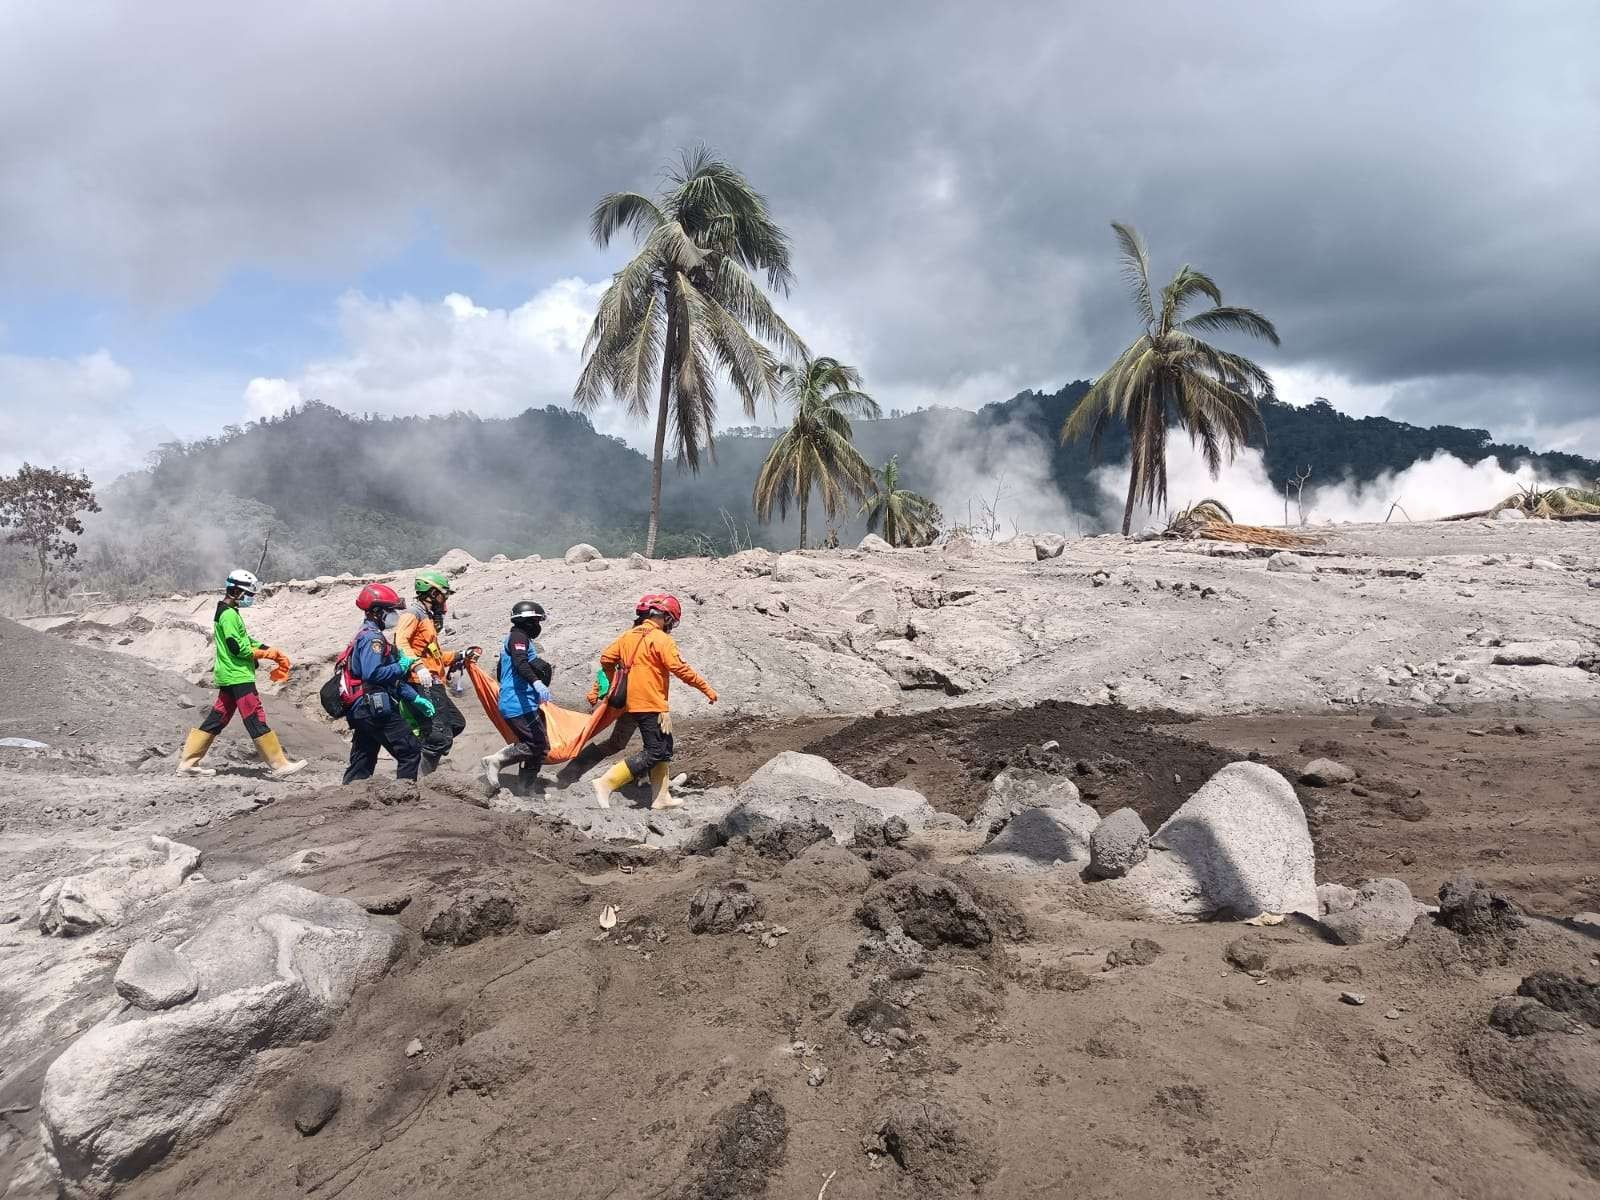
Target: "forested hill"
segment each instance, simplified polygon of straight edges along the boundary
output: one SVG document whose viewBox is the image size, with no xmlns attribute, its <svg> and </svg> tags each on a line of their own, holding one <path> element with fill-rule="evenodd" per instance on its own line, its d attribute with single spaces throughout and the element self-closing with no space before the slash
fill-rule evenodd
<svg viewBox="0 0 1600 1200">
<path fill-rule="evenodd" d="M 317 403 L 200 443 L 164 445 L 154 466 L 100 489 L 107 512 L 91 521 L 81 584 L 113 590 L 164 590 L 205 584 L 230 564 L 254 565 L 267 545 L 266 574 L 277 577 L 369 570 L 430 561 L 454 544 L 481 554 L 557 554 L 577 540 L 591 541 L 609 554 L 642 547 L 651 474 L 647 458 L 565 409 L 530 410 L 510 419 L 484 419 L 468 414 L 429 418 L 358 418 Z M 1051 394 L 1028 392 L 977 411 L 933 409 L 856 424 L 856 443 L 874 464 L 898 453 L 905 485 L 936 497 L 952 519 L 966 520 L 971 503 L 999 485 L 1041 514 L 1064 496 L 1078 514 L 1096 514 L 1105 502 L 1089 477 L 1093 465 L 1086 444 L 1060 445 L 1057 434 L 1067 413 L 1089 385 L 1081 380 Z M 1426 429 L 1375 417 L 1354 419 L 1320 402 L 1301 408 L 1276 403 L 1266 408 L 1266 461 L 1275 480 L 1310 462 L 1321 479 L 1346 474 L 1366 480 L 1442 450 L 1471 461 L 1492 455 L 1508 466 L 1530 457 L 1551 475 L 1600 476 L 1600 463 L 1566 454 L 1534 455 L 1527 447 L 1493 444 L 1485 431 L 1439 426 Z M 733 541 L 793 545 L 793 530 L 755 524 L 749 502 L 755 473 L 771 443 L 766 430 L 719 437 L 715 461 L 695 477 L 668 467 L 660 555 L 728 550 Z M 1115 430 L 1102 449 L 1102 462 L 1125 458 L 1126 438 Z M 812 526 L 820 537 L 824 523 L 814 509 Z M 852 522 L 841 534 L 859 537 L 860 525 Z"/>
</svg>

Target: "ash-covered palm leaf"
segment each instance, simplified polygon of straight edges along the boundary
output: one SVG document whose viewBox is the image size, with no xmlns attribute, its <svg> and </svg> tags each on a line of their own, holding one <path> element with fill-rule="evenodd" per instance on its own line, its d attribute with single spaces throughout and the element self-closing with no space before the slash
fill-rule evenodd
<svg viewBox="0 0 1600 1200">
<path fill-rule="evenodd" d="M 931 499 L 901 487 L 897 456 L 892 456 L 880 471 L 876 472 L 876 488 L 863 504 L 861 512 L 867 519 L 869 531 L 875 532 L 881 528 L 885 539 L 892 546 L 920 546 L 930 544 L 938 534 L 943 517 L 939 508 Z"/>
</svg>

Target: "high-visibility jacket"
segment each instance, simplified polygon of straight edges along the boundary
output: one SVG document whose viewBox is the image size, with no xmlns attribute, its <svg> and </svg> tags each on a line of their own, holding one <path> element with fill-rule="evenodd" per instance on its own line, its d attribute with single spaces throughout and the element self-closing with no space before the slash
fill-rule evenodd
<svg viewBox="0 0 1600 1200">
<path fill-rule="evenodd" d="M 249 635 L 237 606 L 219 601 L 214 618 L 214 639 L 215 647 L 213 681 L 218 688 L 256 682 L 256 650 L 258 646 Z"/>
<path fill-rule="evenodd" d="M 394 632 L 394 644 L 401 652 L 417 659 L 416 667 L 427 668 L 438 682 L 442 682 L 456 655 L 440 648 L 438 627 L 431 613 L 419 602 L 412 602 L 400 616 Z"/>
<path fill-rule="evenodd" d="M 629 669 L 625 710 L 630 713 L 660 713 L 669 711 L 669 679 L 674 676 L 710 697 L 715 694 L 706 680 L 683 660 L 674 639 L 659 626 L 647 621 L 620 635 L 601 655 L 600 662 L 615 678 L 615 667 L 625 664 Z"/>
</svg>

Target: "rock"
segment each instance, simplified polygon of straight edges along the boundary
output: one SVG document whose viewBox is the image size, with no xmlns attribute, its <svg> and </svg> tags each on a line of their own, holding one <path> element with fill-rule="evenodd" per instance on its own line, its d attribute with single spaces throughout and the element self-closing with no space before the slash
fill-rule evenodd
<svg viewBox="0 0 1600 1200">
<path fill-rule="evenodd" d="M 974 1196 L 981 1192 L 983 1184 L 994 1175 L 999 1161 L 994 1150 L 995 1132 L 992 1120 L 985 1116 L 962 1117 L 952 1106 L 934 1099 L 904 1099 L 895 1102 L 886 1114 L 861 1141 L 870 1156 L 891 1159 L 908 1178 L 911 1195 L 919 1197 Z"/>
<path fill-rule="evenodd" d="M 1363 993 L 1351 991 L 1341 992 L 1340 999 L 1343 1003 L 1354 1006 L 1363 1006 L 1366 1002 L 1366 997 Z"/>
<path fill-rule="evenodd" d="M 1279 551 L 1269 557 L 1266 564 L 1269 571 L 1308 574 L 1317 574 L 1317 567 L 1313 563 L 1299 555 L 1288 551 Z"/>
<path fill-rule="evenodd" d="M 1437 924 L 1456 934 L 1460 940 L 1463 955 L 1480 963 L 1491 960 L 1504 962 L 1518 942 L 1526 922 L 1514 904 L 1504 895 L 1490 890 L 1467 875 L 1459 875 L 1445 882 L 1439 890 L 1440 907 L 1435 917 Z"/>
<path fill-rule="evenodd" d="M 438 570 L 450 576 L 459 576 L 472 567 L 480 565 L 479 561 L 471 553 L 459 548 L 451 548 L 435 565 Z M 326 587 L 337 581 L 328 578 L 326 583 L 319 578 L 318 583 Z"/>
<path fill-rule="evenodd" d="M 885 933 L 897 926 L 922 946 L 930 949 L 945 944 L 988 952 L 994 940 L 994 928 L 988 915 L 965 890 L 947 878 L 919 872 L 908 872 L 875 885 L 863 900 L 856 914 L 867 926 Z"/>
<path fill-rule="evenodd" d="M 510 561 L 508 556 L 502 553 L 496 553 L 488 560 L 491 565 L 500 565 L 508 563 Z"/>
<path fill-rule="evenodd" d="M 1358 778 L 1358 773 L 1352 768 L 1338 761 L 1327 758 L 1318 758 L 1307 764 L 1299 780 L 1302 785 L 1313 787 L 1331 787 L 1353 782 Z"/>
<path fill-rule="evenodd" d="M 1207 918 L 1225 910 L 1240 918 L 1266 913 L 1298 912 L 1315 917 L 1318 911 L 1314 852 L 1305 815 L 1288 780 L 1265 765 L 1246 761 L 1227 764 L 1192 796 L 1152 836 L 1148 858 L 1122 878 L 1102 885 L 1160 919 Z"/>
<path fill-rule="evenodd" d="M 329 1123 L 337 1113 L 342 1102 L 342 1093 L 339 1088 L 326 1085 L 315 1085 L 305 1091 L 296 1104 L 293 1119 L 296 1130 L 303 1136 L 313 1136 Z"/>
<path fill-rule="evenodd" d="M 869 533 L 863 537 L 858 545 L 857 549 L 865 552 L 878 553 L 894 550 L 892 546 L 885 540 L 877 535 Z"/>
<path fill-rule="evenodd" d="M 595 573 L 609 570 L 610 564 L 603 560 L 596 559 L 585 563 L 583 568 L 590 573 Z"/>
<path fill-rule="evenodd" d="M 1012 766 L 1006 768 L 995 776 L 971 823 L 973 829 L 987 832 L 996 822 L 1009 819 L 1028 808 L 1041 807 L 1056 807 L 1072 810 L 1085 808 L 1076 784 L 1070 779 L 1041 771 Z"/>
<path fill-rule="evenodd" d="M 1510 1039 L 1493 1030 L 1484 1030 L 1467 1046 L 1466 1057 L 1470 1076 L 1490 1095 L 1526 1106 L 1541 1140 L 1600 1177 L 1600 1040 L 1547 1033 Z"/>
<path fill-rule="evenodd" d="M 829 826 L 817 821 L 782 821 L 756 825 L 747 836 L 750 848 L 763 857 L 785 862 L 792 861 L 815 843 L 833 840 L 833 832 Z"/>
<path fill-rule="evenodd" d="M 1094 810 L 1080 802 L 1072 809 L 1056 806 L 1026 808 L 1008 821 L 1000 832 L 978 852 L 975 861 L 985 867 L 1008 870 L 1027 871 L 1048 868 L 1059 862 L 1087 861 L 1090 855 L 1089 838 L 1100 820 Z"/>
<path fill-rule="evenodd" d="M 815 1088 L 821 1086 L 825 1081 L 828 1074 L 827 1068 L 819 1065 L 810 1069 L 807 1074 L 806 1082 L 808 1086 Z"/>
<path fill-rule="evenodd" d="M 740 835 L 755 840 L 766 829 L 788 823 L 827 825 L 835 841 L 842 845 L 852 843 L 862 830 L 882 831 L 885 821 L 898 816 L 910 832 L 926 828 L 936 815 L 926 799 L 914 791 L 897 788 L 873 788 L 846 775 L 822 757 L 785 751 L 763 765 L 733 793 L 733 806 L 719 824 L 724 841 Z"/>
<path fill-rule="evenodd" d="M 1503 508 L 1496 511 L 1494 520 L 1503 522 L 1523 521 L 1527 519 L 1526 514 L 1518 508 Z"/>
<path fill-rule="evenodd" d="M 760 900 L 749 891 L 748 885 L 739 881 L 701 886 L 690 900 L 688 919 L 690 931 L 697 934 L 732 932 L 741 924 L 757 916 L 760 910 Z"/>
<path fill-rule="evenodd" d="M 1403 722 L 1397 717 L 1389 713 L 1380 713 L 1371 720 L 1371 728 L 1382 730 L 1396 730 L 1404 728 Z"/>
<path fill-rule="evenodd" d="M 471 1035 L 462 1045 L 453 1065 L 448 1090 L 452 1093 L 466 1089 L 482 1096 L 493 1095 L 512 1081 L 521 1078 L 536 1068 L 535 1054 L 526 1037 L 518 1032 L 508 1021 Z"/>
<path fill-rule="evenodd" d="M 394 890 L 375 893 L 355 900 L 366 912 L 382 915 L 394 915 L 404 910 L 410 903 L 412 898 L 408 891 L 401 890 Z"/>
<path fill-rule="evenodd" d="M 199 990 L 199 980 L 190 962 L 181 954 L 169 947 L 155 942 L 141 941 L 136 943 L 124 954 L 114 978 L 114 986 L 118 996 L 139 1008 L 153 1012 L 169 1008 L 193 998 Z"/>
<path fill-rule="evenodd" d="M 651 570 L 653 563 L 643 555 L 637 552 L 629 553 L 626 563 L 626 569 L 646 571 Z"/>
<path fill-rule="evenodd" d="M 1114 948 L 1108 952 L 1105 965 L 1108 970 L 1124 966 L 1142 966 L 1151 964 L 1163 952 L 1160 944 L 1151 939 L 1143 938 L 1135 938 L 1125 947 Z"/>
<path fill-rule="evenodd" d="M 1270 941 L 1261 933 L 1250 933 L 1237 938 L 1228 944 L 1224 953 L 1225 960 L 1240 970 L 1250 973 L 1260 972 L 1265 970 L 1271 958 L 1272 948 Z"/>
<path fill-rule="evenodd" d="M 43 934 L 58 936 L 76 936 L 96 929 L 118 925 L 142 903 L 178 888 L 200 863 L 200 850 L 153 835 L 144 846 L 126 847 L 111 854 L 112 861 L 79 875 L 59 879 L 42 889 L 38 907 L 38 927 Z"/>
<path fill-rule="evenodd" d="M 1320 913 L 1325 919 L 1328 915 L 1346 912 L 1353 908 L 1357 899 L 1356 889 L 1332 882 L 1318 885 L 1317 891 Z"/>
<path fill-rule="evenodd" d="M 568 565 L 578 565 L 587 563 L 601 558 L 600 552 L 592 545 L 585 543 L 580 543 L 571 547 L 564 553 L 563 561 Z"/>
<path fill-rule="evenodd" d="M 1502 998 L 1496 1002 L 1489 1019 L 1489 1025 L 1514 1038 L 1533 1036 L 1540 1033 L 1568 1034 L 1578 1031 L 1575 1022 L 1545 1006 L 1537 1000 L 1519 996 Z"/>
<path fill-rule="evenodd" d="M 1036 560 L 1041 561 L 1062 557 L 1067 540 L 1059 534 L 1047 533 L 1034 535 L 1032 539 Z"/>
<path fill-rule="evenodd" d="M 1353 891 L 1349 905 L 1336 910 L 1325 908 L 1321 920 L 1325 929 L 1341 944 L 1351 945 L 1375 941 L 1394 941 L 1404 937 L 1414 923 L 1419 910 L 1406 884 L 1398 878 L 1380 878 L 1367 881 Z M 1326 900 L 1323 888 L 1318 888 L 1319 898 Z"/>
<path fill-rule="evenodd" d="M 169 1156 L 187 1152 L 225 1120 L 253 1093 L 258 1053 L 326 1038 L 357 989 L 380 979 L 399 953 L 403 937 L 391 922 L 377 922 L 352 903 L 279 882 L 249 893 L 237 889 L 248 885 L 210 885 L 231 899 L 226 908 L 183 946 L 201 984 L 196 1000 L 158 1013 L 126 1008 L 95 1025 L 56 1059 L 45 1074 L 40 1103 L 44 1134 L 61 1171 L 64 1195 L 105 1196 L 119 1183 Z"/>
<path fill-rule="evenodd" d="M 906 638 L 886 638 L 873 644 L 873 657 L 881 669 L 903 690 L 938 690 L 949 696 L 958 696 L 972 690 L 973 682 L 954 665 L 920 648 Z"/>
<path fill-rule="evenodd" d="M 746 1099 L 719 1112 L 704 1137 L 689 1154 L 687 1164 L 696 1173 L 681 1193 L 687 1200 L 758 1200 L 767 1195 L 770 1179 L 778 1174 L 786 1156 L 788 1129 L 786 1110 L 767 1089 L 755 1087 Z"/>
<path fill-rule="evenodd" d="M 517 907 L 512 897 L 484 888 L 470 888 L 436 905 L 423 930 L 423 938 L 430 943 L 463 946 L 475 943 L 486 937 L 506 932 L 516 923 Z"/>
<path fill-rule="evenodd" d="M 1568 639 L 1544 639 L 1540 640 L 1506 643 L 1494 653 L 1492 661 L 1495 665 L 1516 666 L 1535 666 L 1576 667 L 1586 657 L 1583 645 L 1579 641 Z"/>
<path fill-rule="evenodd" d="M 1553 970 L 1542 970 L 1523 978 L 1517 989 L 1517 995 L 1537 1000 L 1551 1010 L 1568 1014 L 1590 1026 L 1600 1029 L 1600 984 L 1592 983 Z"/>
<path fill-rule="evenodd" d="M 1581 912 L 1574 915 L 1571 919 L 1572 924 L 1578 926 L 1582 931 L 1600 935 L 1600 913 L 1592 912 Z"/>
<path fill-rule="evenodd" d="M 1123 876 L 1146 859 L 1151 836 L 1143 821 L 1132 808 L 1122 808 L 1107 816 L 1094 827 L 1089 839 L 1090 861 L 1089 873 L 1102 878 L 1115 878 Z"/>
<path fill-rule="evenodd" d="M 404 1054 L 408 1059 L 420 1056 L 426 1051 L 423 1042 L 418 1038 L 413 1038 L 404 1049 Z"/>
</svg>

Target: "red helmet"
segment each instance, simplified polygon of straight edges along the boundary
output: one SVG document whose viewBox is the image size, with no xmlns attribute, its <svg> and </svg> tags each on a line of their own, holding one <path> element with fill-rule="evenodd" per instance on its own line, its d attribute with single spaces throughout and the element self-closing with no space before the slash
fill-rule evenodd
<svg viewBox="0 0 1600 1200">
<path fill-rule="evenodd" d="M 379 583 L 374 583 L 363 586 L 356 599 L 356 606 L 363 612 L 369 612 L 375 609 L 398 609 L 402 607 L 401 598 L 395 590 L 387 585 Z"/>
<path fill-rule="evenodd" d="M 667 616 L 674 625 L 681 621 L 682 615 L 681 605 L 674 595 L 658 593 L 653 593 L 642 596 L 636 607 L 636 616 L 644 617 L 657 613 Z"/>
</svg>

